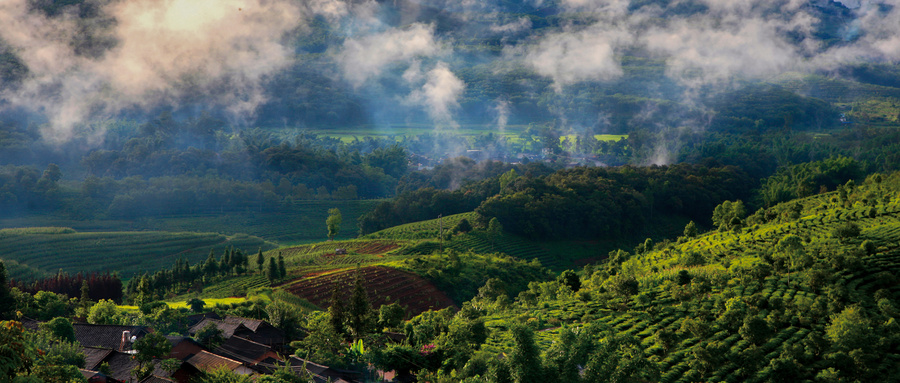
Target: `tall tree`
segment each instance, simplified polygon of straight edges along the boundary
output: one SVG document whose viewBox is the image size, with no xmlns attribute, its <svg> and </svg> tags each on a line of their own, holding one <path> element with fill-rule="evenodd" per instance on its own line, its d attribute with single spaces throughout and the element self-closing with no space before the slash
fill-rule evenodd
<svg viewBox="0 0 900 383">
<path fill-rule="evenodd" d="M 5 264 L 0 260 L 0 319 L 7 320 L 12 319 L 15 314 L 16 303 L 10 292 L 9 284 Z"/>
<path fill-rule="evenodd" d="M 276 259 L 275 257 L 270 257 L 269 260 L 268 272 L 267 276 L 270 281 L 270 282 L 274 282 L 279 276 L 279 271 Z"/>
<path fill-rule="evenodd" d="M 143 337 L 136 342 L 133 347 L 137 352 L 135 358 L 139 364 L 132 372 L 135 377 L 139 381 L 147 377 L 153 371 L 153 365 L 149 363 L 155 359 L 159 359 L 168 355 L 171 351 L 172 345 L 164 335 L 154 332 Z"/>
<path fill-rule="evenodd" d="M 264 257 L 261 248 L 259 248 L 255 261 L 258 267 L 259 272 L 261 275 L 264 264 Z"/>
<path fill-rule="evenodd" d="M 209 277 L 213 277 L 217 273 L 218 267 L 218 262 L 216 261 L 215 254 L 211 248 L 209 254 L 203 265 L 203 271 L 205 275 Z"/>
<path fill-rule="evenodd" d="M 344 335 L 345 333 L 344 325 L 346 318 L 346 311 L 343 298 L 340 293 L 340 289 L 336 283 L 332 292 L 331 303 L 328 310 L 330 315 L 329 325 L 336 334 Z"/>
<path fill-rule="evenodd" d="M 370 327 L 372 316 L 370 303 L 369 303 L 365 286 L 360 272 L 358 270 L 352 296 L 351 297 L 349 310 L 349 324 L 353 335 L 358 338 L 363 336 L 367 332 Z"/>
<path fill-rule="evenodd" d="M 333 208 L 328 211 L 329 215 L 325 222 L 327 227 L 329 240 L 333 240 L 335 236 L 339 233 L 342 222 L 342 216 L 340 210 L 336 208 Z"/>
<path fill-rule="evenodd" d="M 492 251 L 493 251 L 496 238 L 502 234 L 503 229 L 502 225 L 496 217 L 493 217 L 489 222 L 487 229 L 487 234 L 491 242 Z"/>
<path fill-rule="evenodd" d="M 286 277 L 286 268 L 284 259 L 281 253 L 279 251 L 278 258 L 278 274 L 280 278 L 282 278 Z"/>
<path fill-rule="evenodd" d="M 509 356 L 509 365 L 514 383 L 540 383 L 544 382 L 544 377 L 539 348 L 535 345 L 533 330 L 526 326 L 518 324 L 510 328 L 515 346 Z"/>
</svg>

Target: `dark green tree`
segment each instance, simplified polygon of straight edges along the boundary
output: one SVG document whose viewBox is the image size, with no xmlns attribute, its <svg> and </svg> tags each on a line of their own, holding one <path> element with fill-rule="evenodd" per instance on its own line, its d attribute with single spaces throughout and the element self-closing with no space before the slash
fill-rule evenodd
<svg viewBox="0 0 900 383">
<path fill-rule="evenodd" d="M 49 333 L 56 339 L 63 340 L 69 342 L 76 342 L 74 327 L 71 321 L 66 318 L 58 317 L 40 324 L 40 329 Z"/>
<path fill-rule="evenodd" d="M 564 270 L 560 275 L 557 280 L 561 284 L 569 286 L 573 292 L 577 292 L 581 286 L 581 282 L 580 278 L 574 271 L 570 270 Z"/>
<path fill-rule="evenodd" d="M 339 233 L 341 227 L 342 221 L 342 216 L 340 210 L 336 208 L 333 208 L 328 211 L 328 216 L 326 220 L 326 225 L 327 227 L 329 240 L 333 240 L 335 236 Z"/>
<path fill-rule="evenodd" d="M 496 240 L 502 233 L 503 229 L 502 225 L 496 217 L 493 217 L 489 222 L 487 229 L 487 234 L 491 242 L 492 252 L 494 248 L 494 244 Z"/>
<path fill-rule="evenodd" d="M 383 328 L 396 328 L 400 326 L 406 316 L 406 310 L 398 303 L 393 303 L 380 306 L 379 310 L 378 325 Z"/>
<path fill-rule="evenodd" d="M 659 380 L 659 370 L 644 352 L 641 343 L 633 337 L 613 334 L 608 334 L 591 355 L 589 361 L 585 367 L 583 379 L 587 382 L 651 382 Z"/>
<path fill-rule="evenodd" d="M 278 279 L 279 275 L 279 269 L 277 263 L 276 257 L 270 257 L 268 263 L 269 263 L 267 276 L 270 282 L 274 283 Z"/>
<path fill-rule="evenodd" d="M 187 303 L 192 311 L 197 313 L 201 312 L 204 308 L 206 304 L 202 299 L 198 298 L 194 298 L 190 299 Z"/>
<path fill-rule="evenodd" d="M 695 237 L 699 234 L 699 230 L 697 226 L 694 221 L 690 221 L 685 227 L 683 232 L 683 236 L 687 238 L 691 238 Z"/>
<path fill-rule="evenodd" d="M 15 300 L 11 294 L 5 264 L 0 260 L 0 319 L 4 320 L 13 319 L 15 315 L 16 305 Z"/>
<path fill-rule="evenodd" d="M 284 259 L 281 253 L 279 251 L 278 260 L 278 274 L 280 278 L 283 278 L 287 276 L 286 268 Z"/>
<path fill-rule="evenodd" d="M 194 335 L 194 339 L 201 344 L 211 350 L 216 348 L 224 342 L 225 340 L 222 330 L 217 327 L 214 323 L 209 323 Z"/>
<path fill-rule="evenodd" d="M 510 330 L 514 344 L 513 349 L 509 356 L 509 367 L 513 382 L 518 383 L 545 383 L 545 378 L 540 357 L 540 351 L 535 343 L 533 330 L 529 327 L 520 324 L 512 325 Z"/>
<path fill-rule="evenodd" d="M 78 304 L 78 310 L 76 311 L 76 315 L 83 318 L 86 318 L 89 312 L 90 307 L 92 303 L 90 299 L 88 281 L 84 280 L 80 289 L 80 298 Z"/>
<path fill-rule="evenodd" d="M 839 239 L 843 241 L 844 240 L 857 237 L 860 235 L 861 231 L 859 227 L 856 223 L 852 222 L 846 222 L 836 227 L 832 231 L 832 236 Z"/>
<path fill-rule="evenodd" d="M 725 201 L 715 208 L 712 217 L 713 224 L 720 230 L 731 230 L 740 227 L 744 218 L 746 217 L 747 213 L 742 201 L 738 200 L 739 201 Z"/>
<path fill-rule="evenodd" d="M 156 332 L 154 332 L 143 337 L 136 342 L 133 347 L 137 352 L 135 358 L 138 362 L 138 366 L 132 371 L 132 375 L 139 381 L 145 378 L 152 372 L 153 366 L 151 363 L 154 359 L 160 359 L 166 356 L 170 353 L 172 346 L 166 337 Z"/>
<path fill-rule="evenodd" d="M 343 297 L 337 284 L 335 284 L 332 292 L 331 303 L 328 310 L 330 315 L 329 323 L 333 331 L 338 334 L 342 335 L 346 335 L 345 327 L 346 317 L 347 315 Z"/>
<path fill-rule="evenodd" d="M 466 233 L 471 232 L 473 228 L 470 222 L 465 218 L 463 218 L 453 227 L 452 232 L 455 233 Z"/>
<path fill-rule="evenodd" d="M 217 274 L 218 270 L 218 263 L 215 257 L 214 253 L 211 248 L 209 254 L 203 265 L 203 271 L 205 275 L 209 277 L 213 277 Z"/>
<path fill-rule="evenodd" d="M 767 322 L 763 319 L 757 316 L 748 316 L 744 321 L 743 325 L 740 327 L 739 332 L 742 338 L 756 345 L 761 345 L 771 336 L 772 331 Z"/>
<path fill-rule="evenodd" d="M 352 335 L 356 338 L 360 338 L 370 330 L 372 323 L 372 312 L 361 273 L 358 272 L 355 282 L 353 291 L 348 309 L 348 322 Z"/>
<path fill-rule="evenodd" d="M 255 260 L 255 261 L 258 267 L 258 270 L 261 275 L 263 273 L 262 272 L 265 260 L 261 249 L 260 247 Z"/>
</svg>

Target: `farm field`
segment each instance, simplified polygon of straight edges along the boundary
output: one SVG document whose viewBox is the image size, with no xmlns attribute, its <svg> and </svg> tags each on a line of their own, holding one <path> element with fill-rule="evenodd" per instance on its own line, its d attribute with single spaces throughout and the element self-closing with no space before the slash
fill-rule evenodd
<svg viewBox="0 0 900 383">
<path fill-rule="evenodd" d="M 408 138 L 425 134 L 432 134 L 436 132 L 433 125 L 425 124 L 411 124 L 407 125 L 392 125 L 387 127 L 363 126 L 322 130 L 310 130 L 309 132 L 317 135 L 339 139 L 344 142 L 350 142 L 356 139 L 362 139 L 366 137 L 379 138 L 390 138 L 398 141 L 405 137 Z M 502 128 L 491 125 L 463 125 L 457 129 L 446 129 L 437 133 L 445 133 L 470 139 L 488 133 L 505 137 L 512 142 L 519 143 L 523 142 L 522 135 L 528 127 L 527 125 L 508 125 Z M 617 141 L 623 138 L 627 139 L 628 135 L 597 134 L 593 136 L 599 141 Z M 573 140 L 576 135 L 563 135 L 560 140 L 566 138 Z"/>
<path fill-rule="evenodd" d="M 382 200 L 354 200 L 352 201 L 297 201 L 274 212 L 238 211 L 227 211 L 215 214 L 175 216 L 157 216 L 128 221 L 124 220 L 108 220 L 102 219 L 86 221 L 71 220 L 51 215 L 31 216 L 21 218 L 0 220 L 0 228 L 31 227 L 69 227 L 81 232 L 92 231 L 117 232 L 126 231 L 212 232 L 228 235 L 243 233 L 285 245 L 323 241 L 328 238 L 324 223 L 330 208 L 339 208 L 346 222 L 354 222 L 357 217 L 373 208 Z M 350 239 L 357 235 L 353 226 L 348 224 L 338 235 L 336 239 Z"/>
<path fill-rule="evenodd" d="M 407 307 L 408 315 L 413 316 L 428 310 L 435 310 L 455 306 L 452 300 L 433 285 L 422 278 L 413 274 L 383 266 L 368 266 L 357 269 L 351 268 L 323 273 L 313 273 L 284 286 L 286 290 L 321 307 L 328 307 L 334 290 L 338 288 L 345 293 L 344 298 L 349 299 L 353 284 L 358 274 L 362 279 L 366 287 L 369 300 L 374 308 L 386 304 L 398 302 Z"/>
<path fill-rule="evenodd" d="M 42 228 L 8 229 L 0 231 L 0 253 L 5 261 L 11 263 L 10 277 L 14 279 L 38 278 L 54 274 L 59 270 L 73 274 L 80 272 L 117 272 L 126 279 L 136 274 L 157 270 L 170 266 L 179 256 L 193 263 L 203 260 L 211 251 L 219 253 L 229 246 L 249 252 L 259 249 L 272 249 L 277 245 L 254 236 L 242 235 L 227 236 L 215 233 L 170 232 L 77 232 L 71 229 L 60 232 L 50 232 Z"/>
<path fill-rule="evenodd" d="M 528 261 L 538 259 L 543 266 L 555 271 L 561 271 L 605 258 L 609 252 L 627 246 L 632 241 L 536 241 L 512 234 L 504 233 L 492 239 L 482 230 L 475 230 L 469 233 L 452 236 L 441 245 L 439 238 L 441 223 L 439 219 L 435 219 L 401 225 L 376 232 L 361 238 L 366 239 L 421 240 L 415 244 L 410 243 L 398 252 L 404 254 L 428 254 L 442 246 L 462 252 L 471 251 L 478 253 L 502 253 Z M 443 217 L 443 228 L 445 235 L 463 218 L 474 224 L 478 214 L 471 212 Z M 662 234 L 668 234 L 680 232 L 686 222 L 679 221 L 671 225 L 674 229 Z"/>
<path fill-rule="evenodd" d="M 521 320 L 536 330 L 534 338 L 540 349 L 548 349 L 565 328 L 596 326 L 626 339 L 634 339 L 642 349 L 642 358 L 653 360 L 661 382 L 736 381 L 767 382 L 785 378 L 784 362 L 814 367 L 826 362 L 808 350 L 824 347 L 827 327 L 835 320 L 835 312 L 851 306 L 873 315 L 884 310 L 886 300 L 878 299 L 900 293 L 896 276 L 900 271 L 900 194 L 870 184 L 855 193 L 867 196 L 866 202 L 840 201 L 836 192 L 822 194 L 778 205 L 772 209 L 775 219 L 737 230 L 708 232 L 695 238 L 686 238 L 605 266 L 605 270 L 616 270 L 620 275 L 606 280 L 602 286 L 593 284 L 590 273 L 583 276 L 581 291 L 536 287 L 534 300 L 522 301 L 508 309 L 494 311 L 484 319 L 492 334 L 484 348 L 490 352 L 509 352 L 514 343 L 508 324 Z M 895 373 L 900 358 L 894 353 L 869 363 L 870 370 L 888 374 Z M 804 243 L 791 264 L 781 240 L 794 236 Z M 616 293 L 616 281 L 631 277 L 636 280 L 635 290 L 626 294 Z M 765 330 L 758 334 L 745 329 L 750 318 L 760 318 Z M 839 227 L 859 227 L 858 235 L 839 237 Z M 797 206 L 801 206 L 796 217 L 788 214 Z M 872 332 L 883 326 L 872 321 Z"/>
</svg>

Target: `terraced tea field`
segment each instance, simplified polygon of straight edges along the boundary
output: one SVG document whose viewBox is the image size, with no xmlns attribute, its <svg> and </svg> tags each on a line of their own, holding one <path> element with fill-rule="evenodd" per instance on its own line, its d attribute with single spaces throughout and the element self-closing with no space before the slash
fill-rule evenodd
<svg viewBox="0 0 900 383">
<path fill-rule="evenodd" d="M 783 381 L 793 360 L 822 370 L 830 362 L 814 352 L 827 353 L 826 328 L 834 319 L 834 313 L 852 305 L 874 316 L 884 304 L 880 297 L 897 297 L 900 292 L 897 276 L 900 272 L 900 193 L 895 192 L 864 203 L 837 203 L 834 192 L 799 200 L 803 207 L 799 218 L 779 218 L 742 230 L 710 233 L 632 256 L 616 269 L 637 281 L 637 293 L 626 298 L 592 287 L 568 294 L 545 290 L 530 304 L 521 302 L 514 309 L 488 316 L 486 324 L 495 330 L 485 349 L 495 352 L 509 352 L 513 342 L 507 329 L 509 323 L 524 319 L 536 329 L 536 339 L 543 350 L 559 338 L 560 327 L 581 328 L 590 323 L 638 341 L 646 359 L 652 359 L 660 374 L 660 382 L 756 382 Z M 809 257 L 798 261 L 798 266 L 777 262 L 779 241 L 790 234 L 802 239 L 802 253 Z M 871 370 L 890 374 L 900 365 L 900 354 L 892 352 L 870 363 Z M 752 317 L 763 319 L 767 330 L 755 339 L 741 326 Z M 860 228 L 860 235 L 841 238 L 836 235 L 836 229 L 851 224 Z M 686 255 L 693 253 L 702 257 L 699 264 L 684 264 Z"/>
<path fill-rule="evenodd" d="M 275 244 L 265 241 L 260 238 L 244 235 L 227 236 L 214 233 L 127 232 L 94 232 L 88 233 L 70 232 L 55 234 L 40 230 L 0 230 L 0 253 L 4 261 L 10 261 L 10 278 L 23 279 L 52 275 L 60 270 L 74 274 L 78 272 L 118 272 L 124 279 L 136 274 L 170 267 L 177 257 L 183 257 L 194 263 L 203 260 L 211 249 L 218 254 L 227 247 L 234 247 L 249 252 L 261 248 L 265 250 L 275 248 Z"/>
<path fill-rule="evenodd" d="M 240 210 L 213 212 L 206 214 L 147 217 L 139 220 L 110 220 L 106 219 L 79 221 L 50 215 L 32 216 L 13 219 L 0 219 L 0 228 L 61 226 L 69 227 L 81 232 L 165 231 L 170 232 L 212 232 L 230 236 L 242 233 L 285 245 L 323 241 L 327 239 L 326 219 L 330 208 L 338 208 L 342 213 L 344 220 L 344 227 L 336 238 L 341 239 L 350 239 L 358 236 L 354 223 L 357 217 L 374 208 L 382 200 L 321 201 L 294 201 L 274 212 L 264 212 Z"/>
<path fill-rule="evenodd" d="M 410 223 L 397 226 L 366 235 L 361 238 L 366 239 L 381 239 L 412 240 L 431 239 L 435 240 L 439 239 L 442 228 L 444 235 L 448 233 L 463 219 L 467 219 L 473 226 L 478 216 L 475 212 L 469 212 L 444 217 L 440 219 L 435 219 Z"/>
</svg>

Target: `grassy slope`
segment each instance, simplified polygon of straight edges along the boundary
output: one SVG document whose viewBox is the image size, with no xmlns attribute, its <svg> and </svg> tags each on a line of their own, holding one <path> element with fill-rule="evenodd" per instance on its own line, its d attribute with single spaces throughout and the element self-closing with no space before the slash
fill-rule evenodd
<svg viewBox="0 0 900 383">
<path fill-rule="evenodd" d="M 0 220 L 0 257 L 6 264 L 11 278 L 28 280 L 47 276 L 62 270 L 68 273 L 118 271 L 122 277 L 127 278 L 136 273 L 151 272 L 171 266 L 177 256 L 184 256 L 192 263 L 203 260 L 212 248 L 219 255 L 226 246 L 233 246 L 251 254 L 258 249 L 269 250 L 281 245 L 308 243 L 325 239 L 327 232 L 324 224 L 328 209 L 335 207 L 341 210 L 345 224 L 337 239 L 349 239 L 356 235 L 353 229 L 356 217 L 373 208 L 380 200 L 357 201 L 298 201 L 275 213 L 241 212 L 226 212 L 214 215 L 150 217 L 132 221 L 108 220 L 76 221 L 50 215 L 32 216 L 14 219 Z M 268 281 L 253 281 L 238 286 L 242 288 L 267 285 Z M 228 292 L 234 291 L 235 287 L 227 287 Z"/>
<path fill-rule="evenodd" d="M 739 269 L 760 262 L 761 256 L 772 253 L 778 240 L 792 233 L 808 240 L 805 247 L 814 264 L 826 262 L 824 253 L 852 254 L 865 239 L 874 242 L 878 248 L 874 254 L 863 256 L 861 268 L 837 271 L 832 280 L 837 289 L 846 289 L 845 305 L 857 304 L 872 312 L 878 312 L 872 297 L 880 289 L 896 298 L 900 292 L 898 283 L 886 284 L 875 275 L 885 271 L 893 275 L 900 271 L 900 191 L 883 189 L 879 194 L 888 196 L 887 202 L 879 196 L 874 219 L 869 217 L 870 206 L 858 201 L 849 207 L 839 207 L 834 201 L 836 192 L 800 200 L 804 207 L 799 220 L 777 220 L 738 232 L 712 233 L 634 257 L 622 265 L 622 272 L 632 274 L 639 280 L 641 297 L 628 301 L 614 299 L 604 302 L 597 278 L 586 280 L 582 292 L 540 299 L 535 305 L 518 305 L 507 311 L 500 311 L 488 317 L 488 325 L 495 330 L 485 349 L 499 352 L 510 349 L 511 340 L 504 330 L 509 322 L 526 318 L 537 328 L 547 329 L 536 334 L 544 349 L 557 337 L 560 325 L 581 326 L 589 322 L 599 323 L 620 333 L 637 337 L 660 368 L 662 381 L 764 381 L 776 379 L 769 361 L 789 353 L 796 353 L 794 346 L 806 347 L 818 336 L 822 336 L 830 318 L 812 309 L 817 302 L 828 298 L 825 289 L 811 288 L 803 269 L 779 273 L 763 278 L 755 278 Z M 752 309 L 774 327 L 774 334 L 754 349 L 736 330 L 712 325 L 704 336 L 678 331 L 687 319 L 709 316 L 712 323 L 724 302 L 735 297 L 746 302 L 763 302 Z M 697 297 L 686 298 L 679 293 L 692 289 L 691 283 L 683 287 L 672 284 L 679 270 L 685 270 L 695 278 L 702 275 L 712 282 L 712 291 Z M 832 237 L 833 228 L 848 222 L 854 222 L 863 230 L 858 238 L 840 241 Z M 759 351 L 764 359 L 758 369 L 748 369 L 737 364 L 748 347 Z M 900 354 L 888 353 L 877 363 L 879 372 L 894 373 L 900 364 Z M 661 330 L 676 334 L 678 340 L 668 352 L 659 347 L 653 335 Z M 822 367 L 821 357 L 802 354 L 790 356 L 807 368 L 816 369 Z M 695 251 L 706 258 L 706 265 L 686 267 L 681 264 L 682 256 Z M 696 362 L 702 350 L 713 350 L 718 359 L 710 365 Z M 866 186 L 865 193 L 875 190 L 876 186 Z M 788 203 L 775 208 L 780 211 L 787 209 Z"/>
<path fill-rule="evenodd" d="M 0 231 L 0 252 L 4 261 L 11 261 L 10 277 L 19 279 L 51 275 L 60 270 L 71 273 L 84 272 L 117 272 L 126 279 L 135 274 L 170 267 L 178 256 L 183 257 L 194 263 L 204 259 L 211 249 L 218 253 L 230 245 L 248 252 L 261 248 L 272 249 L 276 245 L 256 237 L 244 235 L 227 236 L 214 233 L 130 232 L 104 232 L 48 234 L 40 230 Z"/>
<path fill-rule="evenodd" d="M 356 218 L 375 207 L 382 200 L 359 200 L 355 201 L 298 201 L 275 212 L 235 211 L 206 215 L 148 217 L 130 221 L 120 220 L 105 220 L 77 221 L 51 215 L 40 215 L 11 219 L 0 219 L 0 228 L 60 226 L 73 228 L 79 231 L 155 231 L 188 232 L 192 231 L 213 232 L 229 235 L 244 233 L 282 244 L 308 243 L 327 239 L 327 232 L 325 222 L 330 208 L 337 208 L 341 210 L 344 222 L 343 228 L 337 238 L 342 239 L 349 239 L 356 236 L 355 225 Z"/>
<path fill-rule="evenodd" d="M 583 241 L 579 240 L 557 241 L 538 241 L 507 233 L 502 234 L 493 240 L 480 228 L 466 234 L 455 235 L 442 243 L 444 247 L 464 252 L 469 250 L 479 253 L 499 252 L 526 260 L 538 259 L 543 265 L 557 272 L 603 259 L 610 251 L 622 248 L 628 249 L 633 247 L 647 236 L 655 238 L 664 238 L 681 232 L 687 221 L 677 218 L 668 218 L 664 221 L 658 222 L 650 232 L 637 234 L 632 238 L 624 238 L 613 241 Z M 440 223 L 439 219 L 434 219 L 397 226 L 367 235 L 363 239 L 419 240 L 416 244 L 408 244 L 401 252 L 407 254 L 427 254 L 442 247 L 439 237 Z M 472 212 L 443 217 L 443 226 L 445 234 L 464 217 L 474 224 L 477 217 L 476 213 Z"/>
</svg>

